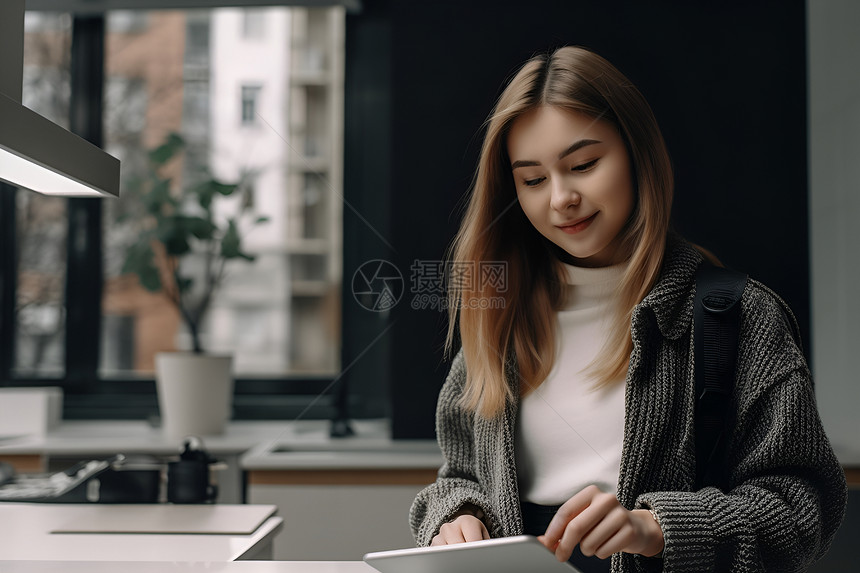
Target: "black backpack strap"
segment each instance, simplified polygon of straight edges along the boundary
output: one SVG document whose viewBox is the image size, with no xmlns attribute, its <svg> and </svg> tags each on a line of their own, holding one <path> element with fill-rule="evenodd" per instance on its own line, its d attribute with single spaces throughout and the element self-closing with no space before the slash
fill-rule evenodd
<svg viewBox="0 0 860 573">
<path fill-rule="evenodd" d="M 728 411 L 734 386 L 740 328 L 741 306 L 740 300 L 747 281 L 746 274 L 715 266 L 705 262 L 699 267 L 696 277 L 696 294 L 694 304 L 694 355 L 696 394 L 695 416 L 696 490 L 705 485 L 721 485 L 726 482 L 725 461 L 729 427 Z"/>
</svg>

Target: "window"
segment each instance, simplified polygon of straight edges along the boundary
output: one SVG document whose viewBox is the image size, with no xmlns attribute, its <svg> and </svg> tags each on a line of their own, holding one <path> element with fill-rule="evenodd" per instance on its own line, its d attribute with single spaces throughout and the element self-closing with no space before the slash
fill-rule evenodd
<svg viewBox="0 0 860 573">
<path fill-rule="evenodd" d="M 66 213 L 65 202 L 60 198 L 29 194 L 18 197 L 16 226 L 18 234 L 18 278 L 15 314 L 16 335 L 15 339 L 15 370 L 17 374 L 53 377 L 63 375 L 65 332 L 64 288 L 66 277 Z"/>
<path fill-rule="evenodd" d="M 265 34 L 265 25 L 266 11 L 261 9 L 249 8 L 245 8 L 242 12 L 242 37 L 245 39 L 262 39 Z"/>
<path fill-rule="evenodd" d="M 259 86 L 241 86 L 241 122 L 245 125 L 254 125 L 257 121 L 257 104 L 259 95 L 262 88 Z"/>
<path fill-rule="evenodd" d="M 342 163 L 334 123 L 338 116 L 331 108 L 338 70 L 326 70 L 331 80 L 313 90 L 291 89 L 291 62 L 304 57 L 305 29 L 314 26 L 321 49 L 335 50 L 335 42 L 325 42 L 326 26 L 343 26 L 338 10 L 270 8 L 257 10 L 165 11 L 148 12 L 148 27 L 131 35 L 113 29 L 111 16 L 106 20 L 108 86 L 123 86 L 107 93 L 105 130 L 109 148 L 123 158 L 123 177 L 128 185 L 146 173 L 145 153 L 175 131 L 187 142 L 172 179 L 177 187 L 191 185 L 205 173 L 239 185 L 239 192 L 221 203 L 218 214 L 225 219 L 247 209 L 269 221 L 246 231 L 243 247 L 256 258 L 253 262 L 231 261 L 203 326 L 202 339 L 207 350 L 233 353 L 236 374 L 257 377 L 284 376 L 299 373 L 334 375 L 339 369 L 338 340 L 334 331 L 307 337 L 293 334 L 324 322 L 332 298 L 339 297 L 339 276 L 326 266 L 333 262 L 340 267 L 340 247 L 332 242 L 332 231 L 341 225 L 338 212 L 317 207 L 312 213 L 299 199 L 307 193 L 307 177 L 328 177 L 334 163 Z M 151 373 L 157 351 L 190 348 L 189 335 L 175 310 L 158 294 L 146 292 L 130 277 L 119 274 L 120 265 L 110 262 L 105 283 L 103 339 L 113 341 L 103 345 L 102 369 L 117 374 Z M 121 261 L 129 244 L 135 242 L 140 223 L 132 195 L 121 193 L 121 200 L 113 202 L 104 225 L 111 238 L 106 245 L 107 261 Z M 303 163 L 293 150 L 306 148 L 311 139 L 324 141 L 330 150 L 312 173 L 294 171 Z M 250 14 L 263 17 L 277 34 L 249 42 L 241 25 Z M 296 245 L 298 240 L 314 239 L 320 273 L 305 276 L 295 271 L 309 255 Z M 262 129 L 246 132 L 229 118 L 236 105 L 228 94 L 241 93 L 241 124 L 258 124 Z M 317 203 L 337 203 L 329 195 L 335 188 L 323 188 Z"/>
<path fill-rule="evenodd" d="M 143 204 L 129 190 L 149 171 L 148 153 L 172 133 L 180 133 L 186 144 L 181 157 L 169 168 L 174 187 L 191 186 L 205 174 L 239 184 L 239 191 L 216 208 L 216 216 L 224 220 L 241 208 L 268 222 L 243 229 L 243 248 L 255 261 L 231 261 L 201 330 L 207 351 L 233 354 L 237 393 L 247 393 L 245 404 L 271 402 L 272 393 L 316 396 L 340 370 L 341 208 L 343 70 L 331 65 L 320 69 L 312 85 L 295 72 L 306 59 L 308 41 L 331 62 L 343 62 L 342 51 L 343 8 L 272 8 L 249 10 L 229 9 L 107 12 L 104 22 L 104 106 L 87 112 L 104 117 L 104 147 L 123 162 L 120 199 L 100 202 L 102 221 L 100 228 L 102 248 L 85 256 L 99 260 L 104 276 L 101 308 L 88 309 L 83 318 L 66 317 L 66 284 L 78 282 L 81 273 L 71 261 L 66 272 L 67 201 L 15 190 L 13 202 L 17 228 L 13 246 L 0 246 L 4 259 L 18 261 L 14 309 L 2 314 L 12 326 L 14 345 L 0 362 L 0 376 L 18 382 L 51 380 L 66 387 L 67 404 L 83 404 L 80 417 L 133 417 L 152 412 L 154 356 L 158 351 L 189 349 L 189 335 L 176 311 L 160 293 L 150 293 L 122 269 L 128 247 L 135 242 L 145 221 Z M 69 125 L 71 16 L 27 12 L 25 103 L 58 123 Z M 80 320 L 89 323 L 87 332 L 101 333 L 85 343 L 95 348 L 92 372 L 84 381 L 69 378 L 65 353 L 67 331 L 82 339 Z M 8 200 L 0 204 L 0 217 L 9 221 Z M 236 122 L 236 93 L 241 94 L 240 124 Z M 307 163 L 307 149 L 314 148 L 313 165 Z M 252 132 L 242 128 L 248 122 L 258 123 Z M 99 328 L 90 326 L 100 310 Z M 144 396 L 135 405 L 130 396 Z"/>
<path fill-rule="evenodd" d="M 15 259 L 18 263 L 15 306 L 13 314 L 15 326 L 13 371 L 19 376 L 60 377 L 64 374 L 65 333 L 66 329 L 64 299 L 66 276 L 66 251 L 67 217 L 66 202 L 63 198 L 45 196 L 33 193 L 17 193 L 15 204 Z M 25 48 L 23 104 L 59 124 L 68 128 L 70 81 L 71 18 L 64 14 L 27 12 L 25 19 Z"/>
</svg>

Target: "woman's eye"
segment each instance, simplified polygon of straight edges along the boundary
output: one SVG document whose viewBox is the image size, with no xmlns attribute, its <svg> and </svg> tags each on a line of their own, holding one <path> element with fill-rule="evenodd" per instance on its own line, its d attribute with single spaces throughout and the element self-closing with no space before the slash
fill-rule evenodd
<svg viewBox="0 0 860 573">
<path fill-rule="evenodd" d="M 535 186 L 542 182 L 545 178 L 543 177 L 538 177 L 540 178 L 529 179 L 524 181 L 524 185 L 531 187 Z"/>
<path fill-rule="evenodd" d="M 576 166 L 572 168 L 572 171 L 586 171 L 595 166 L 599 159 L 600 158 L 595 159 L 587 162 Z"/>
</svg>

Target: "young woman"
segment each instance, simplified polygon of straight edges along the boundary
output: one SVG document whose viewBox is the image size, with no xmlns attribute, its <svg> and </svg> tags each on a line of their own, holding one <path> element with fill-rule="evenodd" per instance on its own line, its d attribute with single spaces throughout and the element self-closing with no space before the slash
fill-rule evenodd
<svg viewBox="0 0 860 573">
<path fill-rule="evenodd" d="M 631 571 L 723 571 L 803 570 L 825 552 L 843 516 L 847 495 L 844 475 L 826 437 L 816 409 L 809 370 L 785 317 L 795 320 L 782 300 L 760 283 L 750 279 L 744 292 L 725 487 L 695 488 L 693 335 L 692 320 L 696 272 L 705 252 L 669 232 L 673 179 L 667 151 L 653 114 L 640 92 L 606 60 L 582 48 L 568 47 L 529 60 L 508 84 L 490 117 L 469 206 L 452 250 L 454 262 L 503 261 L 508 265 L 505 284 L 453 286 L 448 347 L 451 351 L 457 327 L 462 344 L 437 402 L 437 437 L 446 460 L 436 482 L 419 493 L 409 514 L 412 530 L 419 545 L 439 545 L 526 533 L 535 535 L 562 560 L 570 559 L 585 571 L 609 571 Z M 485 297 L 503 297 L 505 304 L 489 309 L 475 301 Z"/>
</svg>

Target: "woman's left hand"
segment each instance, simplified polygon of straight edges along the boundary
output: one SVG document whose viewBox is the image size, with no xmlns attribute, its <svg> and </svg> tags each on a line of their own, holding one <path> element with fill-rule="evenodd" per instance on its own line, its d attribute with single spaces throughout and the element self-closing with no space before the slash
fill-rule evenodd
<svg viewBox="0 0 860 573">
<path fill-rule="evenodd" d="M 592 485 L 585 488 L 563 504 L 550 523 L 544 535 L 539 537 L 540 541 L 555 554 L 559 561 L 567 561 L 578 543 L 583 555 L 605 559 L 618 551 L 653 556 L 662 552 L 664 545 L 663 531 L 648 510 L 628 510 L 621 505 L 614 494 L 602 492 L 597 486 Z"/>
</svg>

